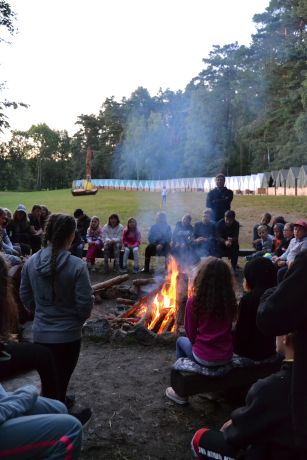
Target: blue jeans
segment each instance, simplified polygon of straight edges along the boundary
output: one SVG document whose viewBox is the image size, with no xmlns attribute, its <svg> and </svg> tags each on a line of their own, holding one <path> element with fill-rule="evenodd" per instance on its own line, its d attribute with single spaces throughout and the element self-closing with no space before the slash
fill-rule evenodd
<svg viewBox="0 0 307 460">
<path fill-rule="evenodd" d="M 188 338 L 183 336 L 182 336 L 177 339 L 176 344 L 176 359 L 182 358 L 186 357 L 193 361 L 195 361 L 195 359 L 192 352 L 192 344 Z"/>
<path fill-rule="evenodd" d="M 8 420 L 0 425 L 0 457 L 5 459 L 24 460 L 34 460 L 38 459 L 53 460 L 64 460 L 62 459 L 78 460 L 80 452 L 82 437 L 82 427 L 79 421 L 74 417 L 67 414 L 67 409 L 61 402 L 45 398 L 39 397 L 31 410 L 23 416 L 19 416 Z"/>
</svg>

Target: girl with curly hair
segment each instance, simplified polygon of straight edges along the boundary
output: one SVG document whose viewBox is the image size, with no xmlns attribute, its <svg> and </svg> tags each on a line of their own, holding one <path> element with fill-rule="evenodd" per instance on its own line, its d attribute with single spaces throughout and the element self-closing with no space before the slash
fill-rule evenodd
<svg viewBox="0 0 307 460">
<path fill-rule="evenodd" d="M 186 337 L 179 337 L 176 344 L 176 359 L 186 357 L 201 365 L 209 367 L 215 367 L 224 365 L 230 362 L 233 354 L 232 333 L 232 324 L 236 317 L 237 309 L 237 304 L 233 284 L 233 278 L 230 267 L 221 259 L 209 256 L 201 266 L 195 278 L 193 286 L 192 296 L 187 299 L 184 324 L 186 333 Z M 180 404 L 184 404 L 188 401 L 176 394 L 172 387 L 166 389 L 166 396 L 170 399 Z"/>
</svg>

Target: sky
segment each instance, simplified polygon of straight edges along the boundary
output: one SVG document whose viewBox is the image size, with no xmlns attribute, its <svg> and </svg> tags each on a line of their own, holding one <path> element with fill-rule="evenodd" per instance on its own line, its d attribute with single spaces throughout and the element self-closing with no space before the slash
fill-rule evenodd
<svg viewBox="0 0 307 460">
<path fill-rule="evenodd" d="M 129 98 L 132 92 L 140 86 L 147 88 L 152 97 L 161 89 L 182 90 L 203 68 L 202 58 L 207 57 L 214 44 L 222 45 L 237 41 L 248 46 L 255 29 L 252 19 L 254 14 L 263 12 L 269 4 L 269 0 L 86 0 L 7 0 L 17 15 L 16 24 L 19 33 L 10 38 L 11 45 L 0 43 L 0 80 L 6 82 L 6 89 L 1 92 L 1 98 L 27 103 L 31 107 L 7 111 L 11 129 L 26 130 L 34 124 L 45 123 L 53 129 L 67 129 L 71 135 L 77 131 L 76 118 L 82 114 L 97 114 L 105 98 L 113 96 L 118 102 L 124 97 Z M 9 136 L 7 131 L 2 137 Z"/>
</svg>

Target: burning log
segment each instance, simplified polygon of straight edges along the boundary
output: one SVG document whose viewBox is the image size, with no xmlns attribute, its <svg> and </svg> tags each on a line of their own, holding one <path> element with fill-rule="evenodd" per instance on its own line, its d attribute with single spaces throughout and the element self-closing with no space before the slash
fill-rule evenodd
<svg viewBox="0 0 307 460">
<path fill-rule="evenodd" d="M 108 280 L 103 282 L 92 285 L 92 287 L 95 292 L 107 289 L 112 286 L 119 284 L 129 279 L 129 275 L 127 274 L 123 275 L 121 275 Z"/>
</svg>

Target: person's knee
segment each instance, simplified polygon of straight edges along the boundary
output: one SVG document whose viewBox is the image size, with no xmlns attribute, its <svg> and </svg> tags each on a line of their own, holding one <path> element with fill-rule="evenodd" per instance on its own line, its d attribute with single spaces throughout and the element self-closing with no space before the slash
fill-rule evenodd
<svg viewBox="0 0 307 460">
<path fill-rule="evenodd" d="M 197 457 L 197 458 L 202 460 L 206 458 L 204 455 L 206 452 L 204 448 L 200 446 L 200 441 L 203 435 L 208 431 L 211 431 L 207 428 L 203 428 L 198 430 L 197 430 L 192 439 L 191 443 L 191 447 L 193 452 Z"/>
<path fill-rule="evenodd" d="M 34 406 L 31 410 L 31 415 L 46 414 L 57 414 L 66 415 L 67 413 L 67 407 L 60 401 L 48 398 L 42 397 L 38 397 L 38 398 Z"/>
</svg>

